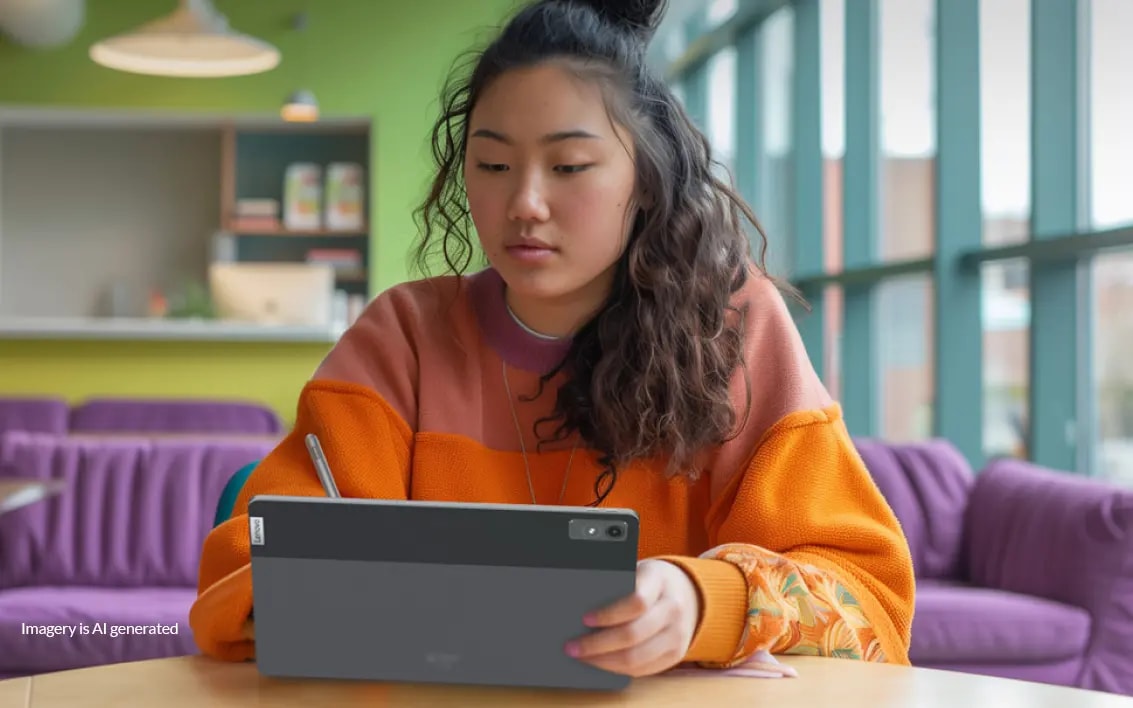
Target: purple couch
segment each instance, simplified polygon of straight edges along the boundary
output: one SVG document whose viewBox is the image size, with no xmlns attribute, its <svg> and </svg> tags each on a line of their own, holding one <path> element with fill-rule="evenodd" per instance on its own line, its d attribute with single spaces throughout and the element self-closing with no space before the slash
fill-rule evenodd
<svg viewBox="0 0 1133 708">
<path fill-rule="evenodd" d="M 60 433 L 70 432 L 97 433 L 133 433 L 275 435 L 281 433 L 284 427 L 281 420 L 270 408 L 258 403 L 232 400 L 131 398 L 91 398 L 72 406 L 58 397 L 5 397 L 0 397 L 0 432 L 8 430 Z"/>
<path fill-rule="evenodd" d="M 261 404 L 237 401 L 174 399 L 97 398 L 84 401 L 73 408 L 70 415 L 69 429 L 74 432 L 111 433 L 116 432 L 139 433 L 200 433 L 262 435 L 274 435 L 282 432 L 283 426 L 277 414 Z"/>
<path fill-rule="evenodd" d="M 0 433 L 10 430 L 57 433 L 63 433 L 68 429 L 70 412 L 69 404 L 61 398 L 49 397 L 7 397 L 0 397 Z"/>
<path fill-rule="evenodd" d="M 901 521 L 911 547 L 918 585 L 910 659 L 919 666 L 1006 677 L 1133 695 L 1133 492 L 1070 474 L 1046 470 L 1019 460 L 997 460 L 975 475 L 959 452 L 944 441 L 897 445 L 871 440 L 855 441 L 873 477 Z"/>
<path fill-rule="evenodd" d="M 0 678 L 101 664 L 197 653 L 186 619 L 196 590 L 200 546 L 211 525 L 221 490 L 236 469 L 265 455 L 277 442 L 271 438 L 146 439 L 121 436 L 103 439 L 10 431 L 0 437 L 0 476 L 63 479 L 67 489 L 61 496 L 0 517 Z M 86 625 L 91 633 L 52 637 L 26 633 L 25 625 Z M 110 636 L 113 625 L 158 625 L 174 629 L 176 633 Z M 105 623 L 107 634 L 96 633 L 96 623 Z"/>
</svg>

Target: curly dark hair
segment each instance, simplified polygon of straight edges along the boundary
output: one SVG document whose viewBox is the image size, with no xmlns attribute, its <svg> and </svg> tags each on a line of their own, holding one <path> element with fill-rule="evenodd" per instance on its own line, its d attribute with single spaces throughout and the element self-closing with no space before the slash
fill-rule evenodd
<svg viewBox="0 0 1133 708">
<path fill-rule="evenodd" d="M 427 198 L 416 213 L 423 229 L 414 260 L 425 271 L 430 257 L 440 253 L 450 272 L 462 275 L 472 260 L 471 217 L 462 180 L 469 115 L 488 85 L 506 71 L 552 61 L 602 86 L 610 117 L 629 131 L 635 144 L 637 206 L 626 249 L 616 266 L 613 287 L 602 309 L 574 335 L 568 355 L 541 383 L 565 372 L 552 415 L 535 425 L 560 421 L 554 436 L 540 441 L 561 440 L 575 433 L 599 454 L 604 471 L 595 484 L 596 506 L 604 500 L 616 482 L 618 467 L 635 460 L 667 456 L 666 474 L 698 477 L 697 454 L 728 439 L 738 427 L 730 389 L 736 369 L 744 370 L 750 409 L 750 387 L 743 364 L 745 309 L 732 306 L 732 298 L 755 269 L 762 273 L 767 240 L 754 214 L 733 189 L 718 177 L 708 141 L 692 122 L 664 81 L 654 76 L 646 62 L 646 48 L 664 12 L 665 0 L 539 0 L 519 10 L 488 47 L 472 56 L 470 70 L 455 70 L 444 89 L 441 115 L 433 130 L 432 146 L 437 171 Z M 755 257 L 742 221 L 745 216 L 762 240 Z"/>
</svg>

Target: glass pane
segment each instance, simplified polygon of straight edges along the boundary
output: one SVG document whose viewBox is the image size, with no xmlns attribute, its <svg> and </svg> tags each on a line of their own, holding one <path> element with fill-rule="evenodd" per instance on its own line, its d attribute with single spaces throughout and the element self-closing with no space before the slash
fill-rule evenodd
<svg viewBox="0 0 1133 708">
<path fill-rule="evenodd" d="M 919 258 L 929 255 L 934 247 L 935 96 L 934 67 L 934 0 L 880 0 L 880 114 L 881 120 L 880 193 L 880 238 L 878 254 L 883 261 Z"/>
<path fill-rule="evenodd" d="M 932 412 L 934 393 L 933 338 L 934 321 L 932 284 L 929 277 L 920 275 L 887 280 L 879 285 L 877 291 L 877 333 L 875 341 L 879 359 L 879 373 L 881 417 L 881 437 L 894 442 L 926 439 L 932 435 Z"/>
<path fill-rule="evenodd" d="M 831 396 L 836 400 L 841 398 L 841 356 L 844 326 L 843 301 L 843 289 L 839 286 L 833 286 L 825 289 L 823 297 L 824 314 L 825 318 L 824 327 L 824 346 L 823 381 Z"/>
<path fill-rule="evenodd" d="M 980 74 L 983 243 L 992 246 L 1025 240 L 1029 231 L 1030 209 L 1030 0 L 980 0 Z"/>
<path fill-rule="evenodd" d="M 734 47 L 729 47 L 712 56 L 709 62 L 708 115 L 707 135 L 713 149 L 713 156 L 730 175 L 734 170 L 736 99 L 736 51 Z M 732 182 L 732 178 L 727 174 L 720 174 L 725 181 Z"/>
<path fill-rule="evenodd" d="M 827 272 L 840 272 L 843 264 L 843 160 L 845 152 L 845 0 L 823 0 L 820 6 L 822 119 L 822 148 L 824 164 L 824 235 L 823 239 L 824 267 Z M 832 297 L 828 289 L 827 298 Z"/>
<path fill-rule="evenodd" d="M 1094 353 L 1095 397 L 1097 404 L 1098 446 L 1095 457 L 1097 473 L 1102 477 L 1133 487 L 1133 354 L 1133 277 L 1133 251 L 1101 255 L 1094 260 Z"/>
<path fill-rule="evenodd" d="M 761 112 L 763 153 L 759 156 L 758 169 L 761 174 L 761 193 L 756 195 L 755 206 L 767 234 L 769 245 L 767 266 L 774 274 L 785 275 L 790 273 L 793 238 L 791 215 L 793 207 L 793 184 L 791 166 L 791 142 L 793 50 L 793 29 L 794 13 L 792 8 L 784 7 L 771 15 L 760 27 L 761 60 L 762 68 L 760 105 L 756 108 Z"/>
<path fill-rule="evenodd" d="M 1030 348 L 1029 344 L 1030 306 L 1028 277 L 1029 271 L 1026 261 L 1011 261 L 986 265 L 982 271 L 983 413 L 983 452 L 988 457 L 1027 457 Z"/>
<path fill-rule="evenodd" d="M 1129 87 L 1129 73 L 1133 63 L 1133 43 L 1129 40 L 1133 29 L 1133 3 L 1129 0 L 1092 0 L 1091 11 L 1090 103 L 1091 157 L 1091 220 L 1095 228 L 1108 228 L 1133 222 L 1133 200 L 1129 197 L 1133 186 L 1128 168 L 1133 161 L 1133 94 Z"/>
<path fill-rule="evenodd" d="M 682 84 L 678 83 L 673 83 L 670 88 L 673 94 L 677 101 L 684 105 L 685 101 L 685 94 L 684 89 Z"/>
<path fill-rule="evenodd" d="M 843 265 L 843 188 L 843 162 L 845 149 L 845 0 L 823 0 L 820 4 L 820 53 L 822 129 L 822 150 L 824 166 L 823 241 L 823 266 L 826 272 L 840 272 Z M 824 326 L 823 379 L 828 391 L 836 400 L 841 398 L 841 356 L 844 326 L 843 289 L 839 286 L 825 288 L 823 294 Z"/>
<path fill-rule="evenodd" d="M 711 0 L 707 10 L 706 25 L 706 29 L 714 28 L 730 19 L 737 12 L 739 5 L 739 0 Z"/>
</svg>

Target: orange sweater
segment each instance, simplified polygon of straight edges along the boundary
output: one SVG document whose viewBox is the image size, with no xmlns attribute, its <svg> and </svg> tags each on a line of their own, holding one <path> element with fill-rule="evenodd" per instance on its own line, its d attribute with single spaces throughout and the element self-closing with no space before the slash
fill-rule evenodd
<svg viewBox="0 0 1133 708">
<path fill-rule="evenodd" d="M 686 660 L 710 667 L 735 666 L 759 650 L 906 663 L 914 596 L 911 556 L 901 529 L 856 452 L 839 413 L 812 368 L 785 304 L 770 282 L 757 276 L 736 297 L 749 306 L 746 349 L 752 406 L 740 433 L 708 455 L 699 480 L 667 479 L 653 464 L 639 463 L 622 470 L 603 506 L 633 508 L 640 517 L 640 557 L 662 557 L 684 568 L 701 593 L 702 614 Z M 568 471 L 571 439 L 537 451 L 532 423 L 553 408 L 554 386 L 532 403 L 539 375 L 553 367 L 569 343 L 542 338 L 522 328 L 507 312 L 500 276 L 489 269 L 466 278 L 442 277 L 401 284 L 381 294 L 334 348 L 301 393 L 294 430 L 256 468 L 236 502 L 233 517 L 210 532 L 202 550 L 198 597 L 190 611 L 190 625 L 202 653 L 235 662 L 254 658 L 254 642 L 242 634 L 252 606 L 247 503 L 256 494 L 324 495 L 302 440 L 311 431 L 319 436 L 343 497 L 530 504 L 532 499 L 503 378 L 506 374 L 524 434 L 537 503 L 579 505 L 591 503 L 600 466 L 595 455 L 580 446 Z M 745 401 L 742 374 L 736 374 L 736 400 Z"/>
</svg>

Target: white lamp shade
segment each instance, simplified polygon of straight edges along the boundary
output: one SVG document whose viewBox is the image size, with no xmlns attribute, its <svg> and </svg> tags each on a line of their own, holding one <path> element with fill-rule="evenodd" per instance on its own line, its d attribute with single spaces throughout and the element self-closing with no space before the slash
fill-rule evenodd
<svg viewBox="0 0 1133 708">
<path fill-rule="evenodd" d="M 209 0 L 181 0 L 181 6 L 170 15 L 146 24 L 134 31 L 98 42 L 90 48 L 90 59 L 106 67 L 127 72 L 152 75 L 182 77 L 218 77 L 248 75 L 269 71 L 280 63 L 280 52 L 269 43 L 232 31 L 228 26 L 227 20 L 214 9 Z"/>
</svg>

